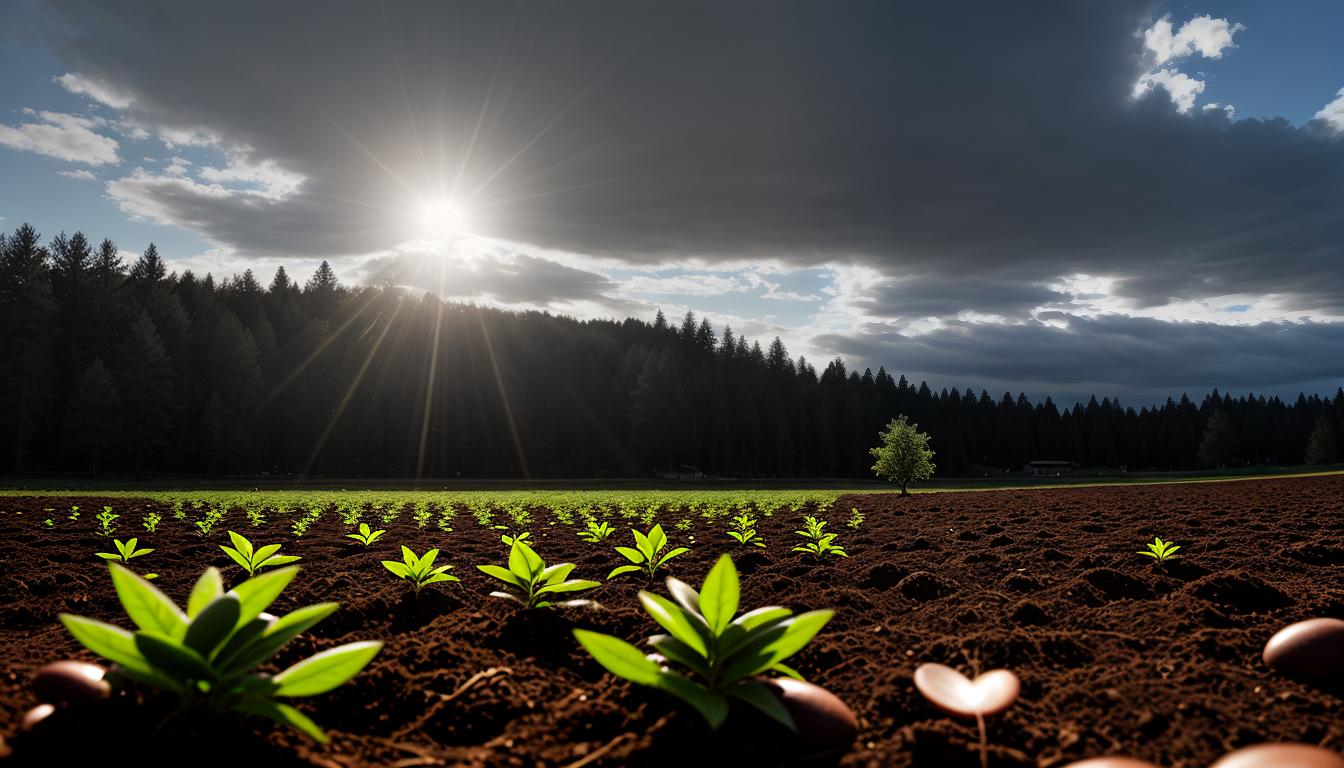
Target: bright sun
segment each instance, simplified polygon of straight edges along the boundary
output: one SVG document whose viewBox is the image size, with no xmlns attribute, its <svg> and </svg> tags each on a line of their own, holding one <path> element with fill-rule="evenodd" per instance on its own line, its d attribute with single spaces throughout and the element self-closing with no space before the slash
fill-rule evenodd
<svg viewBox="0 0 1344 768">
<path fill-rule="evenodd" d="M 441 198 L 427 201 L 421 204 L 417 212 L 419 227 L 425 234 L 436 239 L 448 239 L 452 237 L 468 234 L 470 220 L 464 208 L 450 200 Z"/>
</svg>

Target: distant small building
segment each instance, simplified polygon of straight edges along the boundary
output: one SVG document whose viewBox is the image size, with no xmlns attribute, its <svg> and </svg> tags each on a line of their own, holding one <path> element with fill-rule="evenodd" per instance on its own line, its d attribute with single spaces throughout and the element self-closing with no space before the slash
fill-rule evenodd
<svg viewBox="0 0 1344 768">
<path fill-rule="evenodd" d="M 1047 460 L 1037 460 L 1027 462 L 1022 470 L 1025 474 L 1037 476 L 1059 476 L 1070 473 L 1076 466 L 1072 461 Z"/>
</svg>

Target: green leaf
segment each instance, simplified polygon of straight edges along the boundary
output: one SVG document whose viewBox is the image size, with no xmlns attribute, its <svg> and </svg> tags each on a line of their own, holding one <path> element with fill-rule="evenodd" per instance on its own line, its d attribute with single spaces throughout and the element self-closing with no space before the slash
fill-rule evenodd
<svg viewBox="0 0 1344 768">
<path fill-rule="evenodd" d="M 706 659 L 684 643 L 672 636 L 662 634 L 652 636 L 647 640 L 656 650 L 668 659 L 688 667 L 705 679 L 710 678 L 710 670 Z"/>
<path fill-rule="evenodd" d="M 805 679 L 798 671 L 782 663 L 776 663 L 771 669 L 794 679 L 802 681 Z"/>
<path fill-rule="evenodd" d="M 251 559 L 255 563 L 259 564 L 263 563 L 270 557 L 280 550 L 281 544 L 271 544 L 263 546 L 256 550 Z"/>
<path fill-rule="evenodd" d="M 747 630 L 751 630 L 776 620 L 788 617 L 793 613 L 790 609 L 777 606 L 766 606 L 745 613 L 735 619 L 733 623 Z"/>
<path fill-rule="evenodd" d="M 281 724 L 289 726 L 309 736 L 320 744 L 327 744 L 329 739 L 316 723 L 291 705 L 266 699 L 246 698 L 235 703 L 232 708 L 243 713 L 265 717 Z"/>
<path fill-rule="evenodd" d="M 111 561 L 118 561 L 122 560 L 122 556 L 118 554 L 107 553 L 103 553 L 99 552 L 95 555 L 103 559 Z"/>
<path fill-rule="evenodd" d="M 191 621 L 184 635 L 183 644 L 207 658 L 211 653 L 237 626 L 237 621 L 241 611 L 241 603 L 236 594 L 224 594 L 214 600 Z"/>
<path fill-rule="evenodd" d="M 152 672 L 152 668 L 137 649 L 133 635 L 125 629 L 89 618 L 68 614 L 60 614 L 59 619 L 76 640 L 98 656 L 129 669 L 148 674 Z"/>
<path fill-rule="evenodd" d="M 693 706 L 708 722 L 712 730 L 718 730 L 728 715 L 728 702 L 723 696 L 679 674 L 660 670 L 658 686 Z"/>
<path fill-rule="evenodd" d="M 520 589 L 526 590 L 526 584 L 520 581 L 519 577 L 508 569 L 495 565 L 477 565 L 478 569 L 487 574 L 493 577 Z"/>
<path fill-rule="evenodd" d="M 180 639 L 186 631 L 187 617 L 166 595 L 141 577 L 123 566 L 114 563 L 109 565 L 115 589 L 122 604 L 131 620 L 142 630 L 159 632 L 171 638 Z"/>
<path fill-rule="evenodd" d="M 250 621 L 272 604 L 299 572 L 299 566 L 288 566 L 248 579 L 230 590 L 238 595 L 242 602 L 239 624 Z"/>
<path fill-rule="evenodd" d="M 633 563 L 638 564 L 645 562 L 647 558 L 638 550 L 622 546 L 615 546 L 616 551 L 621 554 Z"/>
<path fill-rule="evenodd" d="M 362 641 L 339 646 L 319 653 L 292 666 L 272 678 L 280 687 L 275 691 L 276 696 L 295 697 L 316 695 L 327 692 L 348 681 L 366 666 L 380 650 L 383 644 L 378 641 Z"/>
<path fill-rule="evenodd" d="M 411 571 L 405 564 L 394 561 L 387 560 L 381 561 L 383 566 L 400 578 L 406 579 L 412 577 Z"/>
<path fill-rule="evenodd" d="M 700 592 L 700 608 L 704 618 L 715 636 L 719 635 L 731 622 L 738 608 L 740 591 L 738 575 L 730 557 L 726 554 L 721 556 L 706 577 Z"/>
<path fill-rule="evenodd" d="M 833 616 L 834 612 L 830 610 L 820 610 L 807 612 L 781 623 L 785 631 L 761 648 L 755 662 L 742 676 L 750 676 L 766 670 L 800 651 Z"/>
<path fill-rule="evenodd" d="M 162 634 L 143 630 L 134 635 L 136 648 L 145 659 L 155 668 L 178 678 L 200 680 L 212 680 L 214 676 L 213 670 L 202 656 L 194 650 L 185 646 Z"/>
<path fill-rule="evenodd" d="M 632 528 L 632 532 L 636 542 L 636 549 L 651 560 L 655 550 L 650 540 L 650 537 Z"/>
<path fill-rule="evenodd" d="M 546 568 L 537 576 L 537 582 L 548 585 L 564 582 L 576 566 L 571 563 L 559 563 Z"/>
<path fill-rule="evenodd" d="M 141 556 L 146 555 L 155 551 L 154 548 L 144 548 L 146 549 L 141 549 L 130 552 L 127 559 L 130 559 Z"/>
<path fill-rule="evenodd" d="M 637 573 L 641 571 L 640 567 L 633 565 L 622 565 L 612 570 L 607 577 L 608 580 L 625 573 L 633 572 Z"/>
<path fill-rule="evenodd" d="M 252 559 L 253 551 L 253 546 L 246 538 L 235 532 L 230 530 L 227 533 L 237 550 L 241 553 L 248 559 Z"/>
<path fill-rule="evenodd" d="M 700 605 L 699 593 L 689 585 L 673 577 L 667 577 L 666 584 L 675 601 L 689 612 L 703 616 Z"/>
<path fill-rule="evenodd" d="M 272 615 L 263 613 L 235 630 L 222 646 L 217 651 L 213 660 L 214 666 L 227 676 L 247 669 L 238 662 L 244 650 L 278 620 Z"/>
<path fill-rule="evenodd" d="M 648 540 L 653 552 L 659 551 L 667 544 L 667 538 L 660 524 L 655 524 L 648 534 Z"/>
<path fill-rule="evenodd" d="M 220 545 L 220 547 L 233 561 L 250 574 L 254 569 L 253 563 L 245 556 L 237 550 L 226 545 Z"/>
<path fill-rule="evenodd" d="M 683 547 L 679 547 L 669 551 L 657 560 L 657 566 L 660 567 L 671 559 L 682 554 L 684 554 L 690 551 L 688 548 Z"/>
<path fill-rule="evenodd" d="M 641 590 L 638 595 L 641 603 L 654 620 L 673 636 L 687 645 L 701 655 L 707 655 L 707 647 L 704 639 L 697 630 L 689 614 L 676 604 L 650 592 Z"/>
<path fill-rule="evenodd" d="M 614 675 L 638 684 L 653 686 L 658 686 L 661 667 L 637 648 L 629 643 L 613 636 L 581 629 L 573 629 L 574 635 L 582 647 L 603 667 Z"/>
<path fill-rule="evenodd" d="M 745 680 L 729 687 L 726 691 L 727 695 L 745 702 L 786 727 L 792 731 L 797 732 L 797 727 L 792 717 L 779 699 L 763 684 L 754 680 Z"/>
<path fill-rule="evenodd" d="M 403 560 L 408 569 L 413 573 L 419 568 L 419 559 L 414 553 L 414 552 L 404 545 L 402 545 Z"/>
<path fill-rule="evenodd" d="M 213 566 L 206 569 L 195 583 L 189 597 L 188 602 L 187 617 L 194 617 L 210 603 L 223 593 L 223 584 L 219 570 Z"/>
<path fill-rule="evenodd" d="M 301 556 L 281 555 L 276 555 L 258 564 L 268 567 L 272 567 L 284 565 L 301 560 Z"/>
<path fill-rule="evenodd" d="M 588 580 L 572 580 L 568 581 L 546 585 L 537 590 L 535 594 L 558 594 L 584 590 L 594 588 L 600 586 L 600 582 Z"/>
</svg>

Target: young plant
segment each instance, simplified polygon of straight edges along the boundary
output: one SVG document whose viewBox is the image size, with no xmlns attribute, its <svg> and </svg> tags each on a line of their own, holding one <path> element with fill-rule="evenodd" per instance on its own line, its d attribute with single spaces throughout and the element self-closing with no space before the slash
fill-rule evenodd
<svg viewBox="0 0 1344 768">
<path fill-rule="evenodd" d="M 338 609 L 338 603 L 321 603 L 296 610 L 278 618 L 264 612 L 296 575 L 299 567 L 287 567 L 247 580 L 225 593 L 218 569 L 208 568 L 192 588 L 185 613 L 163 593 L 124 567 L 114 563 L 108 565 L 116 591 L 126 613 L 139 629 L 134 632 L 85 617 L 61 613 L 60 620 L 77 641 L 96 654 L 118 666 L 120 676 L 179 695 L 183 709 L 203 708 L 262 716 L 298 730 L 323 743 L 328 740 L 322 730 L 302 712 L 276 698 L 309 696 L 325 693 L 347 682 L 368 664 L 383 644 L 375 641 L 356 642 L 325 650 L 274 675 L 253 671 L 256 666 L 269 660 L 294 638 Z"/>
<path fill-rule="evenodd" d="M 245 538 L 236 532 L 228 531 L 234 546 L 220 545 L 222 550 L 252 577 L 263 567 L 271 567 L 285 565 L 302 559 L 297 556 L 278 555 L 281 544 L 265 545 L 259 548 L 254 549 L 252 544 Z"/>
<path fill-rule="evenodd" d="M 554 605 L 549 598 L 554 595 L 591 589 L 600 586 L 600 582 L 588 580 L 566 580 L 575 566 L 570 563 L 561 563 L 548 567 L 536 552 L 523 541 L 515 539 L 511 546 L 507 568 L 495 565 L 477 565 L 479 570 L 507 585 L 506 590 L 490 592 L 490 596 L 513 600 L 527 608 L 546 608 Z M 570 600 L 561 604 L 569 606 L 588 604 L 589 600 Z"/>
<path fill-rule="evenodd" d="M 843 557 L 849 557 L 846 551 L 840 546 L 833 543 L 837 534 L 823 532 L 827 522 L 812 516 L 805 516 L 804 521 L 805 530 L 795 532 L 806 539 L 804 543 L 794 547 L 792 551 L 798 551 L 811 555 L 818 560 L 823 559 L 828 555 Z"/>
<path fill-rule="evenodd" d="M 368 523 L 360 523 L 358 533 L 352 533 L 344 535 L 361 542 L 366 548 L 384 534 L 386 530 L 371 530 Z"/>
<path fill-rule="evenodd" d="M 156 512 L 149 512 L 143 519 L 142 524 L 146 531 L 152 534 L 156 532 L 157 526 L 162 519 L 160 513 Z"/>
<path fill-rule="evenodd" d="M 616 529 L 606 521 L 598 522 L 590 519 L 586 524 L 586 529 L 577 533 L 580 538 L 590 543 L 598 543 L 605 542 Z"/>
<path fill-rule="evenodd" d="M 743 546 L 752 546 L 764 548 L 766 544 L 755 528 L 757 520 L 748 513 L 744 512 L 732 518 L 731 528 L 726 533 L 731 537 L 736 540 Z"/>
<path fill-rule="evenodd" d="M 155 550 L 152 548 L 137 549 L 138 538 L 131 538 L 124 543 L 118 539 L 114 539 L 114 543 L 118 551 L 117 553 L 98 552 L 96 555 L 105 560 L 126 563 L 132 558 L 148 554 Z"/>
<path fill-rule="evenodd" d="M 851 508 L 851 515 L 846 524 L 849 529 L 857 530 L 863 523 L 865 518 L 864 514 L 855 507 Z"/>
<path fill-rule="evenodd" d="M 795 722 L 780 702 L 755 676 L 772 671 L 800 679 L 799 674 L 782 662 L 800 651 L 834 615 L 832 610 L 813 611 L 794 616 L 788 608 L 773 606 L 759 608 L 737 616 L 740 593 L 738 575 L 730 557 L 724 554 L 706 576 L 700 592 L 673 577 L 666 580 L 673 601 L 643 590 L 638 594 L 643 607 L 668 634 L 653 635 L 647 641 L 658 652 L 648 656 L 626 641 L 613 636 L 580 629 L 574 630 L 575 637 L 597 662 L 613 674 L 636 683 L 661 689 L 692 705 L 716 731 L 727 717 L 730 698 L 746 703 L 794 731 Z M 672 663 L 685 667 L 685 671 L 672 668 Z"/>
<path fill-rule="evenodd" d="M 417 597 L 423 587 L 433 583 L 461 581 L 458 577 L 446 573 L 453 565 L 445 565 L 434 568 L 433 564 L 440 551 L 436 548 L 428 550 L 423 556 L 418 556 L 404 544 L 402 548 L 403 562 L 387 560 L 381 562 L 387 569 L 400 578 L 412 582 Z"/>
<path fill-rule="evenodd" d="M 1180 557 L 1174 554 L 1181 546 L 1168 541 L 1164 541 L 1159 537 L 1155 537 L 1154 541 L 1146 545 L 1147 550 L 1136 553 L 1153 558 L 1160 563 L 1179 558 Z"/>
<path fill-rule="evenodd" d="M 99 535 L 106 537 L 112 536 L 115 532 L 115 528 L 114 521 L 120 516 L 113 512 L 111 506 L 105 506 L 102 511 L 96 517 L 99 524 Z"/>
<path fill-rule="evenodd" d="M 70 515 L 68 517 L 69 520 L 74 521 L 78 521 L 79 517 L 80 517 L 79 506 L 72 506 Z"/>
<path fill-rule="evenodd" d="M 686 547 L 678 547 L 660 555 L 667 545 L 667 539 L 660 525 L 655 524 L 646 536 L 635 529 L 631 529 L 636 541 L 636 548 L 617 546 L 615 549 L 633 563 L 620 566 L 612 570 L 607 578 L 609 580 L 619 575 L 632 572 L 644 572 L 651 580 L 659 568 L 671 559 L 689 551 Z"/>
</svg>

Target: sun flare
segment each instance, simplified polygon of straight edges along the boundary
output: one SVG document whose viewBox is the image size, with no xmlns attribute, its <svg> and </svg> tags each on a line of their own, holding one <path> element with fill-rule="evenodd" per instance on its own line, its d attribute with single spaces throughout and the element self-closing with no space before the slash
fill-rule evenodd
<svg viewBox="0 0 1344 768">
<path fill-rule="evenodd" d="M 417 223 L 422 234 L 435 239 L 444 240 L 470 233 L 470 217 L 465 208 L 450 199 L 438 198 L 424 201 L 417 210 Z"/>
</svg>

